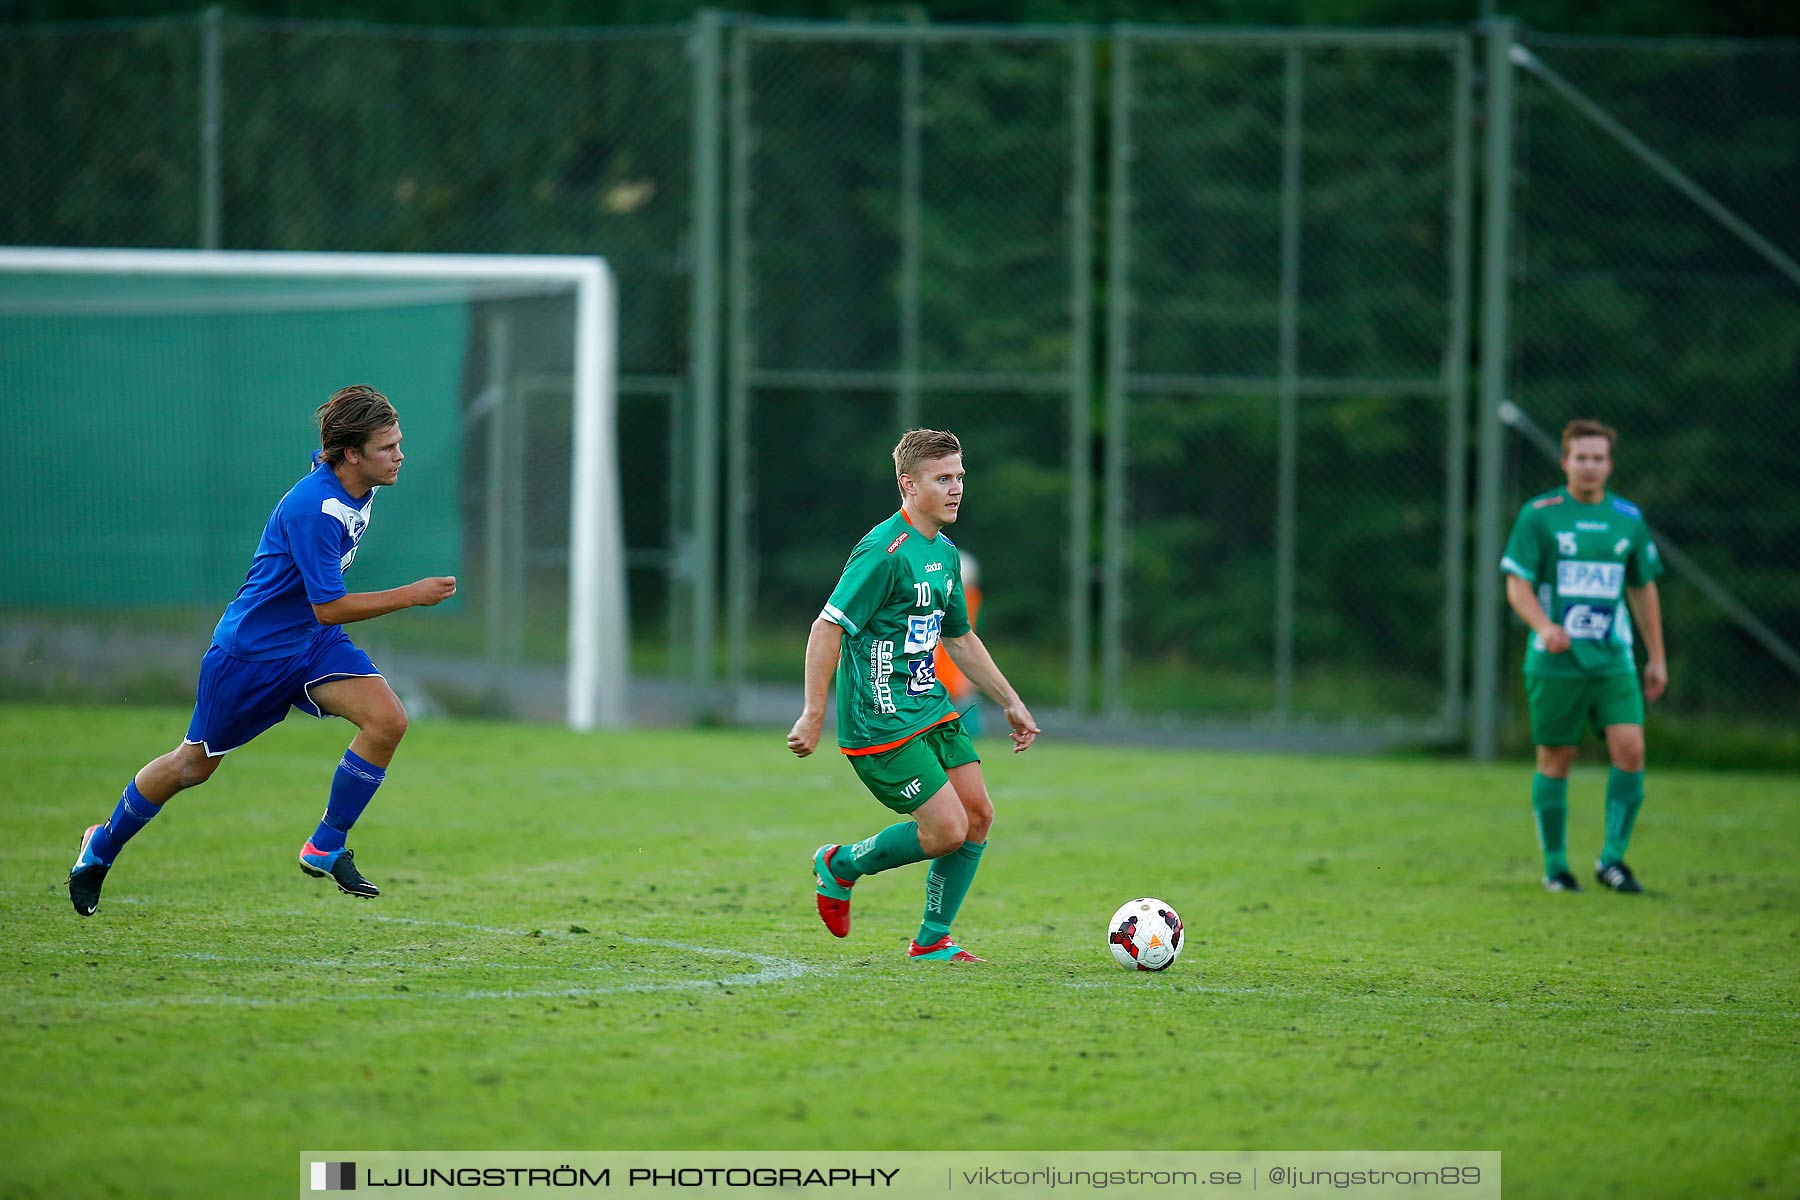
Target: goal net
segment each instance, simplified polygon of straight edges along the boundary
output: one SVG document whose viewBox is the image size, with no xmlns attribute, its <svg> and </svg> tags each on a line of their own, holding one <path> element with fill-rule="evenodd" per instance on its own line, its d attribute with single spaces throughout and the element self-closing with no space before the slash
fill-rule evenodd
<svg viewBox="0 0 1800 1200">
<path fill-rule="evenodd" d="M 188 701 L 208 632 L 244 577 L 273 503 L 307 470 L 318 441 L 312 411 L 340 386 L 368 382 L 389 395 L 400 414 L 407 458 L 399 483 L 379 497 L 366 541 L 345 580 L 353 591 L 378 591 L 428 575 L 455 574 L 459 594 L 441 606 L 393 613 L 351 631 L 414 710 L 561 719 L 578 730 L 626 723 L 627 621 L 616 445 L 616 301 L 607 264 L 596 258 L 92 250 L 0 249 L 0 425 L 9 435 L 8 469 L 0 473 L 0 698 Z"/>
</svg>

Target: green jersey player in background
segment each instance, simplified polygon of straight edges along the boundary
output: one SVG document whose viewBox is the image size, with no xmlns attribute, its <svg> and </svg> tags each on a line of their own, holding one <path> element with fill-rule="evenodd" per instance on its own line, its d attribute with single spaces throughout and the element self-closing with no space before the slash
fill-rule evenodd
<svg viewBox="0 0 1800 1200">
<path fill-rule="evenodd" d="M 958 549 L 941 530 L 958 519 L 965 475 L 958 438 L 945 431 L 915 429 L 905 433 L 892 455 L 903 506 L 860 540 L 808 637 L 805 662 L 803 711 L 786 739 L 796 757 L 810 756 L 820 740 L 829 683 L 835 667 L 839 747 L 871 794 L 903 819 L 854 844 L 825 844 L 813 856 L 818 913 L 833 936 L 849 933 L 851 888 L 864 876 L 929 859 L 924 916 L 908 955 L 915 960 L 980 962 L 952 940 L 949 930 L 979 865 L 994 813 L 973 745 L 932 666 L 940 639 L 961 671 L 1005 712 L 1015 752 L 1027 750 L 1041 730 L 969 624 Z"/>
<path fill-rule="evenodd" d="M 1643 890 L 1623 860 L 1644 795 L 1644 702 L 1660 698 L 1668 679 L 1656 579 L 1663 573 L 1659 556 L 1638 506 L 1606 490 L 1617 433 L 1597 420 L 1569 421 L 1562 434 L 1562 463 L 1567 485 L 1526 502 L 1510 534 L 1502 564 L 1510 606 L 1533 631 L 1523 667 L 1537 767 L 1532 793 L 1548 891 L 1580 891 L 1568 865 L 1565 842 L 1568 775 L 1587 725 L 1603 733 L 1612 765 L 1606 791 L 1605 842 L 1595 867 L 1597 881 L 1622 894 Z M 1641 692 L 1633 651 L 1633 613 L 1647 651 Z"/>
</svg>

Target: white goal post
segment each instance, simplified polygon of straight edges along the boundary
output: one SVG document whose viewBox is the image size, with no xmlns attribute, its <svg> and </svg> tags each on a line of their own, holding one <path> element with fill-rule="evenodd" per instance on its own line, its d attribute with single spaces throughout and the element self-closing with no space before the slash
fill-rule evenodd
<svg viewBox="0 0 1800 1200">
<path fill-rule="evenodd" d="M 87 249 L 0 247 L 0 278 L 9 273 L 218 277 L 406 282 L 565 288 L 574 298 L 573 395 L 568 564 L 566 722 L 572 729 L 623 728 L 627 723 L 628 646 L 624 540 L 617 449 L 617 301 L 614 277 L 602 257 Z"/>
</svg>

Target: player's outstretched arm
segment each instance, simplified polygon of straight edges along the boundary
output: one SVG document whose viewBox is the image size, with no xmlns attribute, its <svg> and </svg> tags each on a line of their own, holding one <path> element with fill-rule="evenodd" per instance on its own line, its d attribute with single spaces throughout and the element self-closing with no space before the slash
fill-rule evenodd
<svg viewBox="0 0 1800 1200">
<path fill-rule="evenodd" d="M 1041 731 L 1018 695 L 1000 671 L 979 637 L 972 631 L 959 637 L 943 637 L 943 642 L 952 660 L 968 679 L 997 704 L 1001 706 L 1010 726 L 1015 754 L 1028 749 Z"/>
<path fill-rule="evenodd" d="M 830 681 L 838 662 L 843 631 L 837 624 L 821 616 L 814 621 L 810 631 L 805 654 L 803 711 L 788 734 L 787 747 L 798 757 L 804 758 L 813 753 L 820 739 Z"/>
<path fill-rule="evenodd" d="M 425 578 L 402 587 L 379 592 L 350 593 L 329 602 L 312 606 L 316 619 L 323 625 L 341 625 L 369 619 L 414 606 L 435 606 L 456 593 L 455 576 Z"/>
<path fill-rule="evenodd" d="M 1651 582 L 1640 588 L 1627 588 L 1627 597 L 1645 646 L 1647 656 L 1643 674 L 1643 687 L 1645 700 L 1653 702 L 1661 697 L 1667 687 L 1668 674 L 1661 617 L 1659 592 L 1655 583 Z"/>
<path fill-rule="evenodd" d="M 1506 597 L 1513 610 L 1542 640 L 1547 651 L 1552 654 L 1566 652 L 1570 645 L 1568 632 L 1549 618 L 1542 608 L 1532 584 L 1522 577 L 1508 573 L 1506 580 Z"/>
</svg>

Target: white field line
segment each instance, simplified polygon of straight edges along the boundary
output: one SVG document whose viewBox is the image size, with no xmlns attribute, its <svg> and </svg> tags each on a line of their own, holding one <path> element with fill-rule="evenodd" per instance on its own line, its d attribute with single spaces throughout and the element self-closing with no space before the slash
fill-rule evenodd
<svg viewBox="0 0 1800 1200">
<path fill-rule="evenodd" d="M 784 982 L 819 971 L 806 963 L 781 956 L 667 940 L 601 934 L 593 939 L 675 950 L 697 955 L 748 960 L 759 969 L 706 978 L 569 987 L 477 989 L 462 991 L 385 991 L 284 997 L 253 997 L 222 993 L 193 996 L 152 996 L 105 999 L 38 999 L 37 1004 L 76 1005 L 85 1010 L 173 1006 L 283 1007 L 315 1003 L 369 1003 L 385 1001 L 428 1001 L 447 1003 L 500 999 L 569 999 L 618 994 L 716 990 Z M 422 968 L 420 961 L 385 958 L 308 959 L 277 956 L 232 956 L 201 952 L 162 953 L 130 950 L 128 956 L 303 967 L 403 967 L 409 971 Z M 614 970 L 607 965 L 525 964 L 460 960 L 460 964 L 479 969 L 531 970 L 541 973 Z M 523 938 L 529 931 L 459 922 L 376 916 L 372 920 L 396 924 L 445 927 Z M 117 950 L 56 950 L 52 952 L 104 958 L 122 953 Z"/>
</svg>

